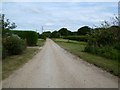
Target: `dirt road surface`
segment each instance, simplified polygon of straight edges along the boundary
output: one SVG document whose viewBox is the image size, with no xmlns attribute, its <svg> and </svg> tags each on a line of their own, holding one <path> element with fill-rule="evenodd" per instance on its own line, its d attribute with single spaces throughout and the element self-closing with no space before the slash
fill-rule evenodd
<svg viewBox="0 0 120 90">
<path fill-rule="evenodd" d="M 3 88 L 118 88 L 118 78 L 96 67 L 84 61 L 73 55 L 72 55 L 60 47 L 50 39 L 47 39 L 47 40 L 44 46 L 40 52 L 36 55 L 34 56 L 32 60 L 31 60 L 27 63 L 21 68 L 13 73 L 10 77 L 3 81 Z"/>
</svg>

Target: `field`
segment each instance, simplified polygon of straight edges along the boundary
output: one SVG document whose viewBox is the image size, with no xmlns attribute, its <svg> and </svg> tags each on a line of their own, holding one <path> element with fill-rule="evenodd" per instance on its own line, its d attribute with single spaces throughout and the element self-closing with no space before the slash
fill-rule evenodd
<svg viewBox="0 0 120 90">
<path fill-rule="evenodd" d="M 16 55 L 8 56 L 7 58 L 3 59 L 2 64 L 2 79 L 5 79 L 6 78 L 16 70 L 20 68 L 20 67 L 26 63 L 38 52 L 39 48 L 37 47 L 33 47 L 35 48 L 28 48 L 20 55 Z M 40 48 L 43 44 L 44 46 L 44 43 L 45 41 L 41 39 L 39 39 L 37 44 Z"/>
<path fill-rule="evenodd" d="M 119 75 L 118 66 L 118 61 L 117 60 L 113 60 L 105 58 L 91 54 L 87 53 L 83 51 L 85 47 L 86 43 L 84 42 L 79 42 L 70 40 L 68 41 L 69 40 L 59 39 L 55 39 L 53 40 L 63 48 L 71 53 L 76 55 L 82 59 L 92 64 L 93 64 L 98 67 L 102 68 L 102 69 L 107 71 L 113 74 L 118 76 Z"/>
</svg>

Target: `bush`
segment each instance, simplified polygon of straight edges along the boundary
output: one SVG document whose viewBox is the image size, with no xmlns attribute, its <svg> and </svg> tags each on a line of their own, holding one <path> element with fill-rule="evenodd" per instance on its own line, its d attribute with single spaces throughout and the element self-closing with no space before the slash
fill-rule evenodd
<svg viewBox="0 0 120 90">
<path fill-rule="evenodd" d="M 41 40 L 42 39 L 46 40 L 46 35 L 42 34 L 41 36 Z"/>
<path fill-rule="evenodd" d="M 82 41 L 87 42 L 87 38 L 88 40 L 87 36 L 63 36 L 63 39 L 66 39 L 78 41 Z"/>
<path fill-rule="evenodd" d="M 116 26 L 111 26 L 113 27 L 105 28 L 97 28 L 92 31 L 88 36 L 88 43 L 85 48 L 85 51 L 88 52 L 102 56 L 107 58 L 114 59 L 120 59 L 120 53 L 119 55 L 120 51 L 120 44 L 119 40 L 120 42 L 120 37 L 119 33 L 120 31 L 120 27 Z"/>
<path fill-rule="evenodd" d="M 2 46 L 2 58 L 3 60 L 6 56 L 7 58 L 8 52 L 4 46 Z"/>
<path fill-rule="evenodd" d="M 23 39 L 26 39 L 27 45 L 30 46 L 35 46 L 37 44 L 38 38 L 38 34 L 34 31 L 21 31 L 13 30 L 15 31 L 11 31 L 15 34 L 16 34 Z"/>
<path fill-rule="evenodd" d="M 102 56 L 106 58 L 117 60 L 120 59 L 120 51 L 116 49 L 114 49 L 114 47 L 107 46 L 101 47 L 96 47 L 92 45 L 90 46 L 86 46 L 84 51 L 94 54 L 96 54 L 100 56 Z"/>
<path fill-rule="evenodd" d="M 92 44 L 91 46 L 87 45 L 84 50 L 85 52 L 89 52 L 95 54 L 96 50 L 96 49 Z"/>
<path fill-rule="evenodd" d="M 14 55 L 21 54 L 25 49 L 26 48 L 25 41 L 21 39 L 21 38 L 16 35 L 11 35 L 13 36 L 8 36 L 8 37 L 4 39 L 3 44 L 3 48 L 4 46 L 3 51 L 4 55 L 6 55 L 6 51 L 7 51 L 9 55 Z M 3 55 L 3 57 L 4 57 L 4 56 Z"/>
</svg>

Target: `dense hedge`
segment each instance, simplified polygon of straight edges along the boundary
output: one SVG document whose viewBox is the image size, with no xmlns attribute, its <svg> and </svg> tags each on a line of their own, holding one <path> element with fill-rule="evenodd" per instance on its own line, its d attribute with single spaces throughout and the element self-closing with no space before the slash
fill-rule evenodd
<svg viewBox="0 0 120 90">
<path fill-rule="evenodd" d="M 11 31 L 15 34 L 16 34 L 23 39 L 27 39 L 26 40 L 28 46 L 33 46 L 37 44 L 38 38 L 38 34 L 34 31 L 23 31 L 13 30 L 15 31 Z"/>
<path fill-rule="evenodd" d="M 82 41 L 87 42 L 87 38 L 88 40 L 87 36 L 64 36 L 61 38 L 66 39 L 79 41 Z"/>
</svg>

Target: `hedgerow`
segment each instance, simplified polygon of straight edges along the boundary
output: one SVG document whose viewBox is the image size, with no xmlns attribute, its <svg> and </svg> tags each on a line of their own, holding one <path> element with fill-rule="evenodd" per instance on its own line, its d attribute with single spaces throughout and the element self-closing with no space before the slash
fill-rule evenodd
<svg viewBox="0 0 120 90">
<path fill-rule="evenodd" d="M 120 27 L 118 26 L 113 26 L 108 28 L 104 28 L 94 29 L 94 30 L 90 35 L 89 33 L 88 39 L 88 43 L 86 47 L 85 46 L 85 51 L 88 52 L 102 56 L 107 58 L 114 59 L 118 59 L 116 60 L 120 59 L 120 34 L 119 36 L 120 31 Z"/>
<path fill-rule="evenodd" d="M 61 38 L 65 39 L 78 41 L 82 41 L 87 42 L 88 36 L 86 35 L 82 35 L 84 36 L 64 36 Z"/>
<path fill-rule="evenodd" d="M 13 30 L 15 31 L 11 31 L 15 34 L 16 34 L 23 39 L 25 39 L 27 43 L 28 46 L 33 46 L 37 44 L 38 38 L 38 34 L 34 31 L 23 31 Z"/>
</svg>

